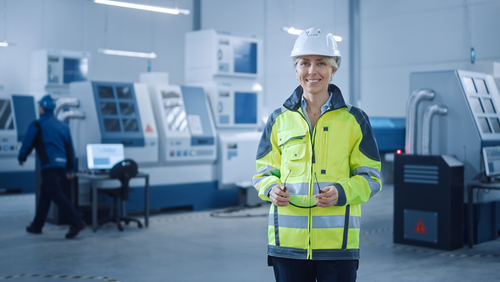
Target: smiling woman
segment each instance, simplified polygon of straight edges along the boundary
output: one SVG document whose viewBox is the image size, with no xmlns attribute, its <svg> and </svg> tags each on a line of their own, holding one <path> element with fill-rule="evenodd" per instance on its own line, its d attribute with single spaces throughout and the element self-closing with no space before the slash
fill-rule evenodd
<svg viewBox="0 0 500 282">
<path fill-rule="evenodd" d="M 359 261 L 360 204 L 367 201 L 381 190 L 380 159 L 377 146 L 366 114 L 358 108 L 346 104 L 338 87 L 330 82 L 340 65 L 341 57 L 332 34 L 317 28 L 310 28 L 300 34 L 291 53 L 295 68 L 296 77 L 300 84 L 280 108 L 274 111 L 268 120 L 259 145 L 257 156 L 258 173 L 253 181 L 261 199 L 272 201 L 268 224 L 268 264 L 274 267 L 276 281 L 355 281 Z"/>
</svg>

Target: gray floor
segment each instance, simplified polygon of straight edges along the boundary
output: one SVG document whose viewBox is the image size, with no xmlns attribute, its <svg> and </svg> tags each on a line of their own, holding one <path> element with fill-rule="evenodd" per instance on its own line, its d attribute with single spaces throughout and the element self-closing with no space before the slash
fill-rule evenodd
<svg viewBox="0 0 500 282">
<path fill-rule="evenodd" d="M 131 225 L 120 233 L 113 224 L 105 226 L 94 233 L 88 227 L 74 240 L 63 239 L 68 227 L 47 224 L 42 235 L 26 234 L 25 227 L 32 219 L 34 212 L 34 195 L 0 196 L 0 280 L 5 277 L 24 274 L 38 274 L 72 276 L 89 276 L 88 280 L 116 281 L 274 281 L 272 269 L 266 265 L 267 217 L 214 218 L 210 216 L 211 211 L 157 214 L 150 217 L 150 227 L 141 229 Z M 357 281 L 500 281 L 500 240 L 475 245 L 471 251 L 468 247 L 449 252 L 392 243 L 392 215 L 393 187 L 385 184 L 384 190 L 363 206 L 360 267 Z M 19 276 L 5 281 L 57 281 L 76 280 L 69 277 L 47 277 Z M 267 213 L 267 205 L 231 215 L 257 215 Z"/>
</svg>

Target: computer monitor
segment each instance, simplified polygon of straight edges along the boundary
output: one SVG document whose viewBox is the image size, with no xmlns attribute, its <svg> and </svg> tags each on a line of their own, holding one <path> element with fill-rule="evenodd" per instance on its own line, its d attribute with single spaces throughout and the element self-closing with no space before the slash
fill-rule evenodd
<svg viewBox="0 0 500 282">
<path fill-rule="evenodd" d="M 483 147 L 482 152 L 483 152 L 483 156 L 485 167 L 485 172 L 487 177 L 491 177 L 500 176 L 500 146 L 494 146 L 492 147 Z"/>
<path fill-rule="evenodd" d="M 123 144 L 87 144 L 86 148 L 87 154 L 87 166 L 89 170 L 109 170 L 117 163 L 124 160 L 124 148 Z"/>
</svg>

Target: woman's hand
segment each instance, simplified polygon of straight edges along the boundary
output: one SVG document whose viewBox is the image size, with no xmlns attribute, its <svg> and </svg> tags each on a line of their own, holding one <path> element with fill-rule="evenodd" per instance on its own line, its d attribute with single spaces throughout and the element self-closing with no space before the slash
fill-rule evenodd
<svg viewBox="0 0 500 282">
<path fill-rule="evenodd" d="M 279 185 L 275 185 L 271 190 L 269 194 L 270 199 L 273 204 L 280 207 L 284 207 L 288 205 L 289 203 L 289 199 L 290 195 L 289 194 L 284 191 L 286 191 L 285 187 Z"/>
<path fill-rule="evenodd" d="M 322 189 L 321 188 L 321 193 L 315 195 L 316 203 L 317 207 L 329 207 L 333 206 L 337 203 L 338 199 L 338 190 L 333 186 L 328 186 Z"/>
</svg>

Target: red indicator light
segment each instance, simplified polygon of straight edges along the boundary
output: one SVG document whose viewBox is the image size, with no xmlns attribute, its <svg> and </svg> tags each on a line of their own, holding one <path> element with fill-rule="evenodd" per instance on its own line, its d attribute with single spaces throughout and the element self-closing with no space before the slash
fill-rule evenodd
<svg viewBox="0 0 500 282">
<path fill-rule="evenodd" d="M 397 150 L 396 152 L 397 154 L 401 154 L 403 152 L 401 150 Z"/>
</svg>

